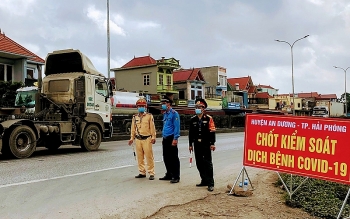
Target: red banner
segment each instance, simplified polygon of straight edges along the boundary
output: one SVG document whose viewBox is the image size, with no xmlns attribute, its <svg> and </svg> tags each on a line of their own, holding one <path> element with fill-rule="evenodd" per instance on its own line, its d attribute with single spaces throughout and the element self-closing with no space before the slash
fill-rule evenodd
<svg viewBox="0 0 350 219">
<path fill-rule="evenodd" d="M 291 116 L 279 116 L 255 114 L 247 114 L 246 118 L 245 131 L 244 156 L 243 165 L 272 170 L 331 181 L 350 184 L 350 176 L 349 172 L 350 162 L 350 136 L 347 132 L 350 128 L 350 120 L 344 119 L 338 119 Z"/>
</svg>

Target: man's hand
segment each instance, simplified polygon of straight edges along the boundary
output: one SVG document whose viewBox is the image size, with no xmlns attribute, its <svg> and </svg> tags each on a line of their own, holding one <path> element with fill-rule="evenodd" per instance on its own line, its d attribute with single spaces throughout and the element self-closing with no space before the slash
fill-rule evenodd
<svg viewBox="0 0 350 219">
<path fill-rule="evenodd" d="M 174 139 L 172 142 L 172 146 L 177 146 L 178 142 L 179 141 Z"/>
<path fill-rule="evenodd" d="M 211 145 L 210 148 L 212 151 L 215 151 L 216 147 L 215 145 Z"/>
<path fill-rule="evenodd" d="M 131 138 L 128 143 L 129 147 L 133 142 L 133 140 Z"/>
<path fill-rule="evenodd" d="M 189 146 L 189 152 L 191 153 L 193 151 L 193 147 L 191 146 Z"/>
<path fill-rule="evenodd" d="M 155 144 L 156 140 L 157 139 L 151 139 L 151 143 L 154 144 Z"/>
</svg>

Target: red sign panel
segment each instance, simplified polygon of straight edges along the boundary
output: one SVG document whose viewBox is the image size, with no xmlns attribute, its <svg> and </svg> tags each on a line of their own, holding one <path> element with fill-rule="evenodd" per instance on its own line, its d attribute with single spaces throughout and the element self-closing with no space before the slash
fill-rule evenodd
<svg viewBox="0 0 350 219">
<path fill-rule="evenodd" d="M 327 118 L 279 116 L 255 114 L 247 114 L 246 118 L 245 131 L 244 156 L 243 165 L 266 169 L 326 180 L 343 183 L 350 184 L 350 176 L 349 172 L 350 166 L 350 136 L 347 131 L 350 130 L 350 120 L 344 119 L 331 119 Z"/>
</svg>

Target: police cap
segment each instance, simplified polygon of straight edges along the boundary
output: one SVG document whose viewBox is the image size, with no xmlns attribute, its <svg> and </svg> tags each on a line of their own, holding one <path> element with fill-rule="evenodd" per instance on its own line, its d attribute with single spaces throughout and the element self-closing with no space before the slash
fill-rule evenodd
<svg viewBox="0 0 350 219">
<path fill-rule="evenodd" d="M 201 98 L 199 98 L 195 100 L 196 107 L 197 106 L 204 106 L 202 107 L 207 108 L 207 104 L 205 100 Z"/>
<path fill-rule="evenodd" d="M 136 106 L 147 106 L 147 101 L 142 97 L 136 101 Z"/>
<path fill-rule="evenodd" d="M 172 104 L 173 103 L 172 99 L 167 96 L 168 95 L 163 95 L 162 100 L 161 98 L 161 102 L 166 102 Z"/>
</svg>

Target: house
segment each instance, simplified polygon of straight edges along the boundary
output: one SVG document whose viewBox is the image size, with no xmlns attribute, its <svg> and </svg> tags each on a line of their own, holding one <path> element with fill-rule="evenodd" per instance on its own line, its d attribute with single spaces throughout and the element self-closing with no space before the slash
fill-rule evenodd
<svg viewBox="0 0 350 219">
<path fill-rule="evenodd" d="M 178 103 L 175 105 L 184 105 L 186 99 L 186 105 L 190 106 L 194 106 L 196 98 L 201 97 L 199 98 L 204 98 L 205 96 L 205 91 L 204 86 L 206 82 L 201 72 L 201 68 L 193 68 L 191 69 L 183 69 L 177 70 L 173 72 L 173 83 L 179 93 L 178 94 L 178 98 L 174 98 L 174 99 L 178 99 L 179 101 L 183 101 L 183 103 Z"/>
<path fill-rule="evenodd" d="M 11 39 L 7 36 L 0 30 L 0 81 L 5 81 L 22 82 L 29 86 L 38 80 L 38 72 L 42 70 L 42 66 L 46 62 L 41 58 Z"/>
<path fill-rule="evenodd" d="M 272 87 L 269 85 L 264 85 L 258 84 L 260 85 L 256 85 L 256 89 L 257 93 L 262 93 L 267 92 L 269 96 L 273 96 L 278 94 L 278 89 L 276 89 Z M 257 96 L 256 98 L 258 98 Z"/>
<path fill-rule="evenodd" d="M 274 110 L 280 110 L 290 112 L 292 112 L 293 106 L 294 108 L 293 99 L 293 95 L 291 94 L 277 94 L 270 98 L 269 99 L 269 109 Z M 300 98 L 295 95 L 294 100 L 296 104 L 295 105 L 295 110 L 302 110 L 302 98 Z"/>
<path fill-rule="evenodd" d="M 336 94 L 319 94 L 318 97 L 315 98 L 317 102 L 318 101 L 331 101 L 329 102 L 337 101 L 337 99 L 338 99 Z"/>
<path fill-rule="evenodd" d="M 126 90 L 131 92 L 135 92 L 147 94 L 151 95 L 154 103 L 159 103 L 159 97 L 157 102 L 153 97 L 157 96 L 158 97 L 163 94 L 179 94 L 176 90 L 173 85 L 173 70 L 180 68 L 179 61 L 174 58 L 170 58 L 166 59 L 163 56 L 160 60 L 156 60 L 149 55 L 147 56 L 139 57 L 135 57 L 121 67 L 112 69 L 110 70 L 114 71 L 115 77 L 115 90 Z"/>
<path fill-rule="evenodd" d="M 227 90 L 229 91 L 233 91 L 235 94 L 243 97 L 243 105 L 246 107 L 248 107 L 249 101 L 250 103 L 251 98 L 254 98 L 256 91 L 256 87 L 253 83 L 251 76 L 246 76 L 248 77 L 243 77 L 231 78 L 227 79 Z"/>
<path fill-rule="evenodd" d="M 222 98 L 222 92 L 228 91 L 227 90 L 227 77 L 226 68 L 219 66 L 212 66 L 208 67 L 204 67 L 200 68 L 202 74 L 206 81 L 205 87 L 206 91 L 206 99 L 211 98 Z"/>
</svg>

